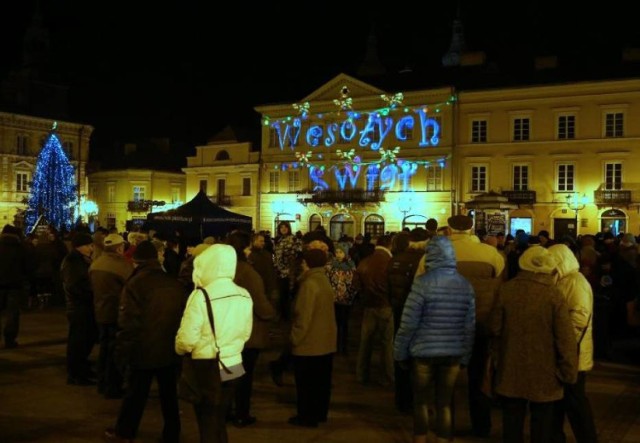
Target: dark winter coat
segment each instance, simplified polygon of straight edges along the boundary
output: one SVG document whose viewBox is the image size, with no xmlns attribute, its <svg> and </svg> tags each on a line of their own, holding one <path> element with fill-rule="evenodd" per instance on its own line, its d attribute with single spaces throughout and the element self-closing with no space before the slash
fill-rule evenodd
<svg viewBox="0 0 640 443">
<path fill-rule="evenodd" d="M 126 283 L 122 293 L 118 324 L 119 329 L 116 342 L 116 356 L 119 362 L 128 364 L 139 369 L 151 369 L 169 366 L 177 362 L 177 355 L 174 349 L 175 337 L 180 325 L 184 304 L 184 288 L 175 278 L 165 273 L 157 260 L 149 260 L 140 264 Z"/>
<path fill-rule="evenodd" d="M 121 255 L 116 252 L 107 252 L 105 251 L 92 263 L 89 269 L 89 273 L 94 295 L 94 302 L 96 322 L 99 324 L 115 324 L 117 321 L 121 294 L 126 281 L 133 272 L 133 265 Z"/>
<path fill-rule="evenodd" d="M 245 261 L 238 260 L 235 275 L 234 282 L 248 291 L 253 301 L 253 326 L 249 340 L 245 344 L 245 348 L 251 348 L 260 349 L 265 348 L 268 344 L 268 337 L 269 321 L 275 318 L 276 312 L 266 296 L 262 279 L 249 263 Z"/>
<path fill-rule="evenodd" d="M 17 236 L 10 234 L 0 234 L 0 288 L 7 289 L 22 289 L 25 282 L 30 278 L 33 268 L 28 251 L 21 241 Z"/>
<path fill-rule="evenodd" d="M 67 313 L 71 314 L 77 311 L 93 311 L 93 293 L 89 275 L 89 269 L 91 262 L 91 258 L 83 255 L 74 248 L 64 259 L 61 266 L 61 275 L 66 301 Z"/>
</svg>

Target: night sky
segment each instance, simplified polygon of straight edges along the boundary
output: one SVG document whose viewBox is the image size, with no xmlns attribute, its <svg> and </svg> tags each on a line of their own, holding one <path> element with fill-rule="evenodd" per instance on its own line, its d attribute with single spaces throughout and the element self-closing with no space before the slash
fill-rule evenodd
<svg viewBox="0 0 640 443">
<path fill-rule="evenodd" d="M 456 14 L 456 2 L 423 3 L 424 13 L 415 12 L 416 1 L 399 0 L 376 6 L 336 0 L 309 3 L 297 1 L 230 2 L 222 8 L 220 2 L 176 2 L 122 1 L 100 2 L 62 0 L 40 2 L 52 44 L 49 74 L 70 85 L 70 119 L 95 126 L 91 159 L 100 161 L 114 141 L 143 137 L 168 137 L 188 151 L 230 123 L 242 136 L 244 127 L 249 135 L 259 129 L 259 117 L 252 109 L 259 104 L 296 102 L 342 71 L 353 76 L 364 56 L 371 23 L 375 23 L 380 58 L 388 73 L 395 73 L 409 63 L 428 77 L 429 70 L 437 68 L 451 41 L 451 23 Z M 552 2 L 512 5 L 504 9 L 481 2 L 462 2 L 461 12 L 468 50 L 485 50 L 489 62 L 513 72 L 530 67 L 533 56 L 556 54 L 577 73 L 590 73 L 619 62 L 623 46 L 640 46 L 635 16 L 625 9 L 588 8 L 582 3 Z M 32 19 L 36 1 L 13 2 L 0 16 L 0 77 L 20 64 L 24 31 Z"/>
</svg>

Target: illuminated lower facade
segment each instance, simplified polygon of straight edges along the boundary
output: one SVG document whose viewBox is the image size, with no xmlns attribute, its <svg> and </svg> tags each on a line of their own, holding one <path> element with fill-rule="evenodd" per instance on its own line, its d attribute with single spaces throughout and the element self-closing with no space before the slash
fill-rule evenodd
<svg viewBox="0 0 640 443">
<path fill-rule="evenodd" d="M 146 220 L 148 214 L 152 212 L 164 211 L 185 204 L 185 175 L 181 173 L 166 172 L 143 169 L 124 169 L 95 172 L 89 175 L 89 200 L 96 203 L 98 212 L 94 215 L 97 220 L 97 225 L 107 228 L 115 227 L 120 232 L 126 231 L 137 225 L 141 226 Z"/>
<path fill-rule="evenodd" d="M 374 235 L 407 227 L 423 226 L 427 218 L 435 218 L 443 226 L 450 214 L 467 213 L 474 216 L 476 227 L 492 232 L 514 233 L 517 228 L 535 234 L 544 229 L 557 238 L 602 232 L 640 232 L 640 169 L 640 127 L 631 123 L 640 119 L 640 79 L 609 81 L 478 91 L 427 90 L 391 95 L 343 74 L 338 76 L 295 105 L 256 107 L 263 119 L 260 191 L 260 217 L 256 228 L 273 231 L 278 221 L 286 220 L 303 233 L 322 224 L 333 238 L 367 232 Z"/>
</svg>

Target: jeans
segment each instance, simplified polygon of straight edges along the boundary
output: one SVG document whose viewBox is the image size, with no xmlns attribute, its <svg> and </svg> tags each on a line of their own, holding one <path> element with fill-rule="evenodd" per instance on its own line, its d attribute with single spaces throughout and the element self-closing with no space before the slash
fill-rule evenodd
<svg viewBox="0 0 640 443">
<path fill-rule="evenodd" d="M 360 344 L 356 369 L 357 379 L 360 383 L 365 383 L 369 381 L 370 373 L 371 360 L 374 344 L 374 340 L 379 339 L 381 348 L 381 361 L 383 376 L 385 383 L 393 383 L 394 379 L 394 370 L 393 347 L 394 324 L 392 310 L 390 306 L 383 308 L 365 308 L 362 320 Z"/>
<path fill-rule="evenodd" d="M 348 350 L 348 328 L 349 318 L 351 307 L 350 305 L 335 303 L 335 315 L 337 330 L 337 353 L 343 354 L 347 354 Z"/>
<path fill-rule="evenodd" d="M 428 400 L 430 383 L 435 382 L 435 407 L 436 419 L 435 434 L 441 438 L 450 439 L 452 435 L 452 412 L 451 407 L 455 384 L 460 368 L 460 357 L 432 357 L 430 358 L 415 358 L 412 367 L 412 376 L 414 395 L 414 435 L 427 435 L 429 428 L 429 409 Z"/>
<path fill-rule="evenodd" d="M 564 398 L 556 402 L 554 408 L 553 433 L 552 443 L 565 443 L 566 439 L 563 429 L 565 415 L 567 416 L 577 443 L 597 443 L 597 434 L 590 404 L 585 391 L 586 373 L 583 371 L 578 373 L 578 378 L 575 384 L 566 384 L 564 387 Z"/>
</svg>

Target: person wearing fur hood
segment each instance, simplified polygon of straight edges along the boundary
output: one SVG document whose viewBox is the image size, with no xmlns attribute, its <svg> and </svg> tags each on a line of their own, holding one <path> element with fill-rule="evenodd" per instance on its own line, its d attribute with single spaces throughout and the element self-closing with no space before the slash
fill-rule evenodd
<svg viewBox="0 0 640 443">
<path fill-rule="evenodd" d="M 557 286 L 567 303 L 578 344 L 578 378 L 576 384 L 564 384 L 564 398 L 556 404 L 554 418 L 554 441 L 565 441 L 563 426 L 565 413 L 568 418 L 577 442 L 597 442 L 597 436 L 591 407 L 585 391 L 586 373 L 593 368 L 593 346 L 592 331 L 593 295 L 591 286 L 585 276 L 579 272 L 580 265 L 572 251 L 565 244 L 554 244 L 547 249 L 558 261 L 558 278 Z"/>
<path fill-rule="evenodd" d="M 175 341 L 175 350 L 180 355 L 191 353 L 193 359 L 205 359 L 214 358 L 218 352 L 222 364 L 239 377 L 243 374 L 241 353 L 246 342 L 251 336 L 253 320 L 253 301 L 247 290 L 234 283 L 237 260 L 236 252 L 233 247 L 225 244 L 213 244 L 194 259 L 193 281 L 196 287 L 189 297 Z M 209 441 L 212 435 L 218 436 L 221 441 L 226 441 L 226 415 L 233 392 L 233 380 L 222 383 L 221 402 L 204 401 L 194 407 L 202 441 Z M 214 315 L 215 337 L 210 325 L 203 291 L 198 288 L 204 288 L 208 294 Z M 214 398 L 215 393 L 208 397 Z"/>
<path fill-rule="evenodd" d="M 556 283 L 557 260 L 547 249 L 536 245 L 525 250 L 518 260 L 520 270 L 516 277 L 501 285 L 496 304 L 489 319 L 489 331 L 497 364 L 495 392 L 500 395 L 503 411 L 503 441 L 524 441 L 523 428 L 527 409 L 531 410 L 531 443 L 546 443 L 551 442 L 555 402 L 562 400 L 564 393 L 564 384 L 576 384 L 578 365 L 576 336 L 566 301 Z"/>
</svg>

